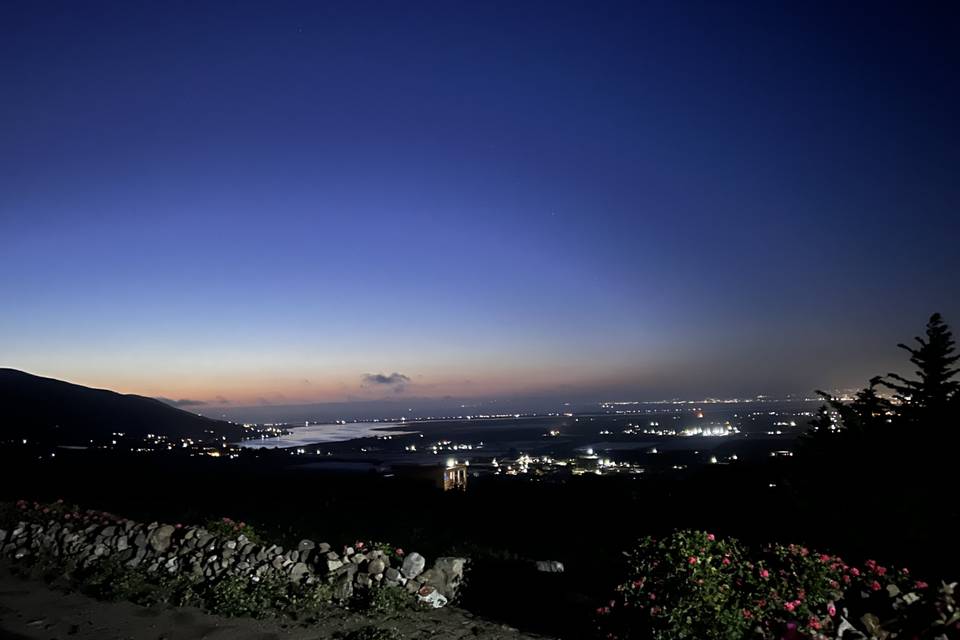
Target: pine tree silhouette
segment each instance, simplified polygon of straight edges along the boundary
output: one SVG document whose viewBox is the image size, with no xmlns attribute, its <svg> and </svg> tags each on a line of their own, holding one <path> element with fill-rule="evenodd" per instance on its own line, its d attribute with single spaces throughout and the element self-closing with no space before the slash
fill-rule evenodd
<svg viewBox="0 0 960 640">
<path fill-rule="evenodd" d="M 868 386 L 857 393 L 853 401 L 848 404 L 834 398 L 828 393 L 818 390 L 817 393 L 827 401 L 827 405 L 838 414 L 842 428 L 850 435 L 867 435 L 889 423 L 891 410 L 891 403 L 877 393 L 877 386 L 882 383 L 882 377 L 876 376 L 870 379 Z"/>
<path fill-rule="evenodd" d="M 916 337 L 919 348 L 914 348 L 901 343 L 897 345 L 911 354 L 910 360 L 917 368 L 918 380 L 908 379 L 895 373 L 889 373 L 881 383 L 895 392 L 895 397 L 902 405 L 902 416 L 909 421 L 933 423 L 946 416 L 952 405 L 956 406 L 960 387 L 960 381 L 953 379 L 960 369 L 951 367 L 960 359 L 960 355 L 954 355 L 954 341 L 949 327 L 938 313 L 934 313 L 927 324 L 926 338 Z"/>
<path fill-rule="evenodd" d="M 826 401 L 818 410 L 814 419 L 809 422 L 810 428 L 801 438 L 801 447 L 806 450 L 823 452 L 830 449 L 836 454 L 843 455 L 862 446 L 862 441 L 866 438 L 876 438 L 884 435 L 893 418 L 892 404 L 877 393 L 877 386 L 883 381 L 879 375 L 870 380 L 868 386 L 857 393 L 853 401 L 846 403 L 821 390 L 815 392 Z"/>
</svg>

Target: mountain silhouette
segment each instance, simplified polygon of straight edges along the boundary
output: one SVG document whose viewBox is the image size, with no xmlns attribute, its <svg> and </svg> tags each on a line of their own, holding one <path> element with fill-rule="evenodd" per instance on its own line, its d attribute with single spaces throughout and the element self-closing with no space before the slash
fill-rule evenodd
<svg viewBox="0 0 960 640">
<path fill-rule="evenodd" d="M 227 422 L 203 417 L 171 406 L 153 398 L 121 394 L 108 390 L 94 389 L 9 368 L 0 368 L 0 440 L 22 438 L 59 444 L 86 444 L 91 439 L 102 441 L 117 432 L 135 437 L 154 434 L 175 438 L 211 439 L 226 436 L 228 440 L 238 439 L 243 428 Z"/>
</svg>

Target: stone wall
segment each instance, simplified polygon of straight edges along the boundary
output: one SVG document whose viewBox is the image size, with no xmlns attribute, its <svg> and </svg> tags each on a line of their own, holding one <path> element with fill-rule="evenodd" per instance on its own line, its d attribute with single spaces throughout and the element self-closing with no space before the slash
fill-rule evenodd
<svg viewBox="0 0 960 640">
<path fill-rule="evenodd" d="M 64 513 L 38 505 L 28 506 L 18 503 L 17 507 L 41 515 L 32 519 L 10 520 L 0 531 L 0 555 L 16 560 L 28 560 L 32 557 L 53 558 L 85 568 L 108 559 L 151 573 L 184 574 L 197 583 L 214 583 L 226 576 L 246 576 L 256 583 L 268 575 L 281 576 L 292 583 L 309 585 L 321 581 L 331 585 L 334 600 L 345 602 L 359 592 L 375 588 L 404 589 L 411 597 L 434 607 L 441 607 L 455 598 L 462 583 L 467 559 L 452 557 L 439 558 L 428 568 L 425 557 L 415 552 L 405 554 L 386 548 L 369 548 L 361 542 L 335 551 L 331 544 L 304 539 L 294 548 L 286 549 L 274 544 L 253 542 L 245 535 L 215 534 L 202 527 L 154 523 L 144 524 L 93 511 Z"/>
</svg>

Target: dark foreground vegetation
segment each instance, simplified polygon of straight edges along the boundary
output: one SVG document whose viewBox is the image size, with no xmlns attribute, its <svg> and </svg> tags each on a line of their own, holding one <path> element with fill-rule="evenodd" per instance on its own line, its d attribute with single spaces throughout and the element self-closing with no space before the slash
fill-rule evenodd
<svg viewBox="0 0 960 640">
<path fill-rule="evenodd" d="M 746 598 L 742 576 L 725 572 L 722 549 L 706 546 L 696 571 L 718 570 L 708 576 L 695 573 L 672 535 L 682 529 L 707 531 L 734 548 L 751 564 L 770 563 L 769 541 L 786 543 L 777 549 L 817 549 L 816 556 L 843 557 L 844 567 L 905 567 L 932 585 L 927 593 L 938 594 L 941 581 L 960 575 L 958 486 L 955 463 L 960 425 L 960 401 L 951 334 L 939 316 L 932 317 L 925 336 L 908 349 L 916 374 L 876 377 L 852 404 L 829 399 L 794 456 L 728 466 L 710 465 L 679 475 L 642 478 L 579 477 L 556 483 L 532 483 L 509 477 L 482 478 L 465 493 L 443 492 L 412 479 L 292 470 L 284 456 L 229 460 L 169 455 L 148 456 L 92 451 L 63 452 L 54 463 L 13 457 L 0 461 L 0 498 L 52 501 L 60 498 L 142 520 L 200 522 L 225 516 L 251 523 L 258 532 L 289 545 L 306 536 L 346 543 L 358 538 L 385 540 L 432 555 L 464 555 L 474 559 L 462 605 L 476 613 L 528 629 L 573 639 L 608 632 L 624 637 L 745 637 L 760 629 L 762 637 L 835 635 L 839 623 L 826 623 L 830 605 L 850 610 L 856 630 L 878 637 L 956 637 L 956 626 L 939 628 L 933 613 L 897 636 L 890 635 L 900 614 L 894 603 L 914 592 L 935 612 L 937 599 L 903 586 L 903 574 L 887 569 L 879 591 L 888 595 L 890 583 L 900 591 L 881 607 L 851 604 L 851 596 L 824 588 L 822 580 L 844 580 L 827 562 L 825 573 L 805 573 L 787 588 L 810 594 L 820 628 L 809 626 L 813 608 L 793 617 L 786 607 L 798 594 L 778 591 L 778 614 L 767 628 L 754 624 L 766 609 L 755 604 L 746 618 L 740 603 L 716 596 L 724 585 Z M 616 612 L 628 610 L 646 591 L 623 588 L 652 574 L 649 563 L 678 568 L 663 580 L 693 580 L 657 593 L 665 618 L 653 618 L 649 606 L 640 613 L 602 613 L 613 599 Z M 563 574 L 537 573 L 534 560 L 560 560 L 567 568 Z M 787 572 L 812 570 L 805 560 L 785 558 Z M 873 629 L 861 619 L 870 613 L 879 619 Z M 896 395 L 890 400 L 880 396 L 885 387 Z M 690 609 L 677 619 L 680 602 Z M 639 543 L 646 535 L 662 542 Z M 633 549 L 627 564 L 622 552 Z"/>
</svg>

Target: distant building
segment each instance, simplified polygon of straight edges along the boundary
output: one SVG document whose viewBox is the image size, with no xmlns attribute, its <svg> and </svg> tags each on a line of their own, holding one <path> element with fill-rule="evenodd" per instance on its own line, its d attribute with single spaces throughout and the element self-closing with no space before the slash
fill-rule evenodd
<svg viewBox="0 0 960 640">
<path fill-rule="evenodd" d="M 465 464 L 459 464 L 454 461 L 449 461 L 443 466 L 433 464 L 429 465 L 419 464 L 396 464 L 390 465 L 390 476 L 428 483 L 433 486 L 444 491 L 457 490 L 466 490 L 469 465 Z"/>
<path fill-rule="evenodd" d="M 460 464 L 449 465 L 443 471 L 443 491 L 458 490 L 466 490 L 468 474 L 468 469 L 466 465 Z"/>
</svg>

